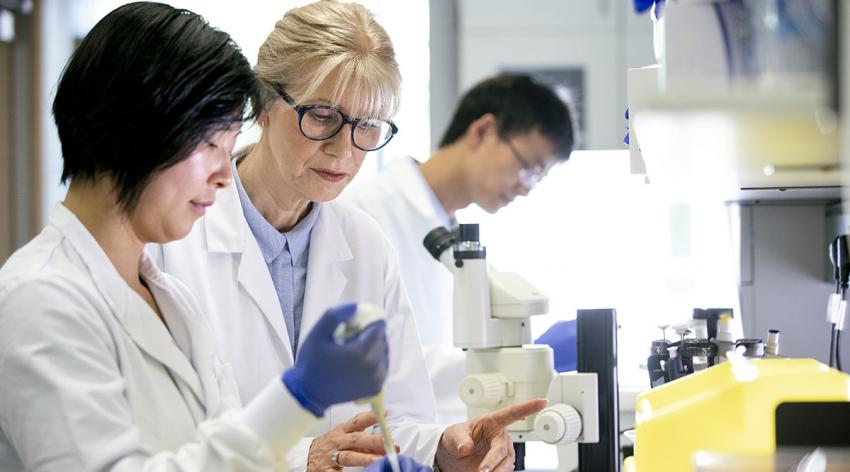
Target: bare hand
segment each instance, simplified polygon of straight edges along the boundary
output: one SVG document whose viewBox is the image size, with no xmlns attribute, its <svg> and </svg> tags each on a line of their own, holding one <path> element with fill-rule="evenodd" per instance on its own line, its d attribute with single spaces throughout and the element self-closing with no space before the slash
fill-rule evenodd
<svg viewBox="0 0 850 472">
<path fill-rule="evenodd" d="M 470 421 L 449 426 L 442 435 L 436 454 L 436 461 L 442 471 L 449 472 L 511 472 L 514 468 L 515 455 L 512 440 L 507 431 L 507 426 L 528 416 L 537 413 L 547 406 L 546 399 L 538 399 L 523 403 L 509 406 L 478 417 Z"/>
<path fill-rule="evenodd" d="M 331 453 L 339 451 L 337 458 L 338 464 L 345 467 L 364 467 L 381 458 L 384 453 L 383 441 L 381 435 L 365 433 L 365 429 L 376 424 L 376 419 L 371 412 L 365 412 L 356 415 L 349 420 L 337 426 L 324 435 L 314 438 L 310 446 L 307 465 L 307 472 L 338 472 L 341 468 L 331 460 Z"/>
</svg>

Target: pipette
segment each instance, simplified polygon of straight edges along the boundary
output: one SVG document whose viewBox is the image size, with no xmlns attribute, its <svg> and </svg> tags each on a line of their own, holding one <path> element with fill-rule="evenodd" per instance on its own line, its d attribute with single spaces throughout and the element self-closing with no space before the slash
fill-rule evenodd
<svg viewBox="0 0 850 472">
<path fill-rule="evenodd" d="M 387 457 L 389 461 L 393 472 L 400 472 L 400 467 L 397 454 L 390 435 L 386 422 L 383 390 L 380 393 L 368 399 L 373 415 L 378 419 L 381 432 L 383 439 L 385 451 Z"/>
<path fill-rule="evenodd" d="M 349 320 L 338 327 L 334 334 L 335 341 L 341 344 L 355 336 L 373 322 L 384 319 L 384 312 L 379 307 L 369 304 L 358 304 L 355 313 Z M 383 389 L 377 395 L 367 398 L 361 399 L 354 402 L 359 404 L 368 403 L 379 424 L 383 440 L 385 452 L 393 472 L 400 472 L 400 467 L 395 449 L 386 422 Z"/>
</svg>

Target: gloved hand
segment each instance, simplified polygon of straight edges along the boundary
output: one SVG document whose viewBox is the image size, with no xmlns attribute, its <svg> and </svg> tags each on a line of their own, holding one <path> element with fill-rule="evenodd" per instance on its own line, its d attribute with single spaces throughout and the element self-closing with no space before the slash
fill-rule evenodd
<svg viewBox="0 0 850 472">
<path fill-rule="evenodd" d="M 282 374 L 283 383 L 303 407 L 319 417 L 323 416 L 325 410 L 331 405 L 373 396 L 381 390 L 388 371 L 388 351 L 385 320 L 379 320 L 370 324 L 362 331 L 342 344 L 337 344 L 333 337 L 334 329 L 355 315 L 358 305 L 350 304 L 328 309 L 310 332 L 300 347 L 294 366 Z"/>
<path fill-rule="evenodd" d="M 410 457 L 403 455 L 398 455 L 398 460 L 400 468 L 400 472 L 428 472 L 433 471 L 431 467 L 419 464 Z M 365 468 L 363 472 L 392 472 L 391 465 L 386 455 L 379 460 L 374 462 Z"/>
<path fill-rule="evenodd" d="M 667 0 L 634 0 L 634 6 L 636 14 L 640 14 L 654 7 L 654 12 L 656 19 L 660 19 L 662 15 L 662 9 Z"/>
<path fill-rule="evenodd" d="M 546 344 L 552 347 L 554 354 L 554 365 L 557 372 L 562 372 L 573 371 L 577 369 L 576 320 L 567 320 L 558 322 L 553 325 L 536 340 L 534 344 Z"/>
<path fill-rule="evenodd" d="M 625 117 L 627 124 L 628 125 L 624 128 L 626 129 L 626 133 L 623 141 L 625 145 L 629 145 L 630 143 L 630 135 L 628 123 L 629 117 L 629 110 L 630 109 L 626 108 L 625 113 Z"/>
</svg>

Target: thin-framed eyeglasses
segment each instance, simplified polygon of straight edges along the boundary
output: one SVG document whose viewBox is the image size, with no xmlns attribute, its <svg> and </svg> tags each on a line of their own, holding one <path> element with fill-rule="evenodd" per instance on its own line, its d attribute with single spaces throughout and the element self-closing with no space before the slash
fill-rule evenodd
<svg viewBox="0 0 850 472">
<path fill-rule="evenodd" d="M 520 165 L 520 169 L 518 172 L 518 178 L 521 185 L 527 189 L 531 190 L 536 184 L 540 182 L 545 175 L 546 169 L 540 165 L 531 166 L 529 160 L 524 157 L 508 139 L 504 140 L 511 150 L 514 156 Z"/>
<path fill-rule="evenodd" d="M 334 106 L 319 104 L 296 105 L 294 99 L 290 96 L 277 84 L 271 84 L 275 91 L 287 104 L 295 110 L 298 116 L 299 129 L 305 138 L 316 141 L 320 141 L 332 138 L 342 129 L 345 124 L 349 124 L 351 131 L 351 141 L 354 146 L 363 151 L 375 151 L 385 146 L 398 132 L 398 128 L 392 121 L 370 118 L 351 118 Z"/>
</svg>

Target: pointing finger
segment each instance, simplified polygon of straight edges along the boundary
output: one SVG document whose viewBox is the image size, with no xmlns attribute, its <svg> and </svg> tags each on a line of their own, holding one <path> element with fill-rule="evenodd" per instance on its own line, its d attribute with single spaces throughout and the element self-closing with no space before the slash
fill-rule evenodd
<svg viewBox="0 0 850 472">
<path fill-rule="evenodd" d="M 533 414 L 536 414 L 545 408 L 548 402 L 546 399 L 536 399 L 522 403 L 508 406 L 488 414 L 491 420 L 495 422 L 497 426 L 504 428 L 513 423 Z"/>
</svg>

